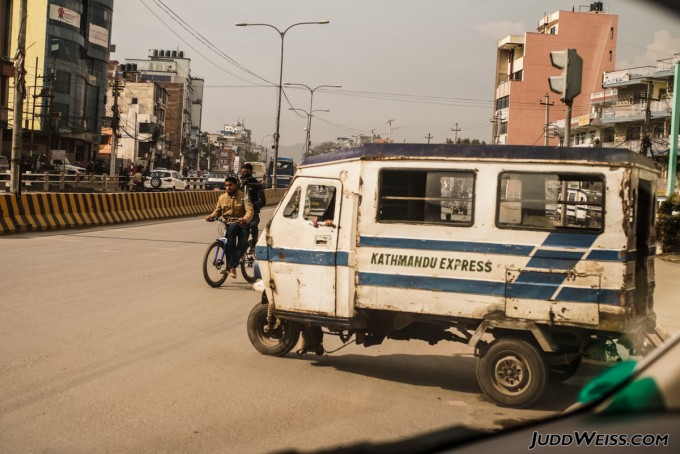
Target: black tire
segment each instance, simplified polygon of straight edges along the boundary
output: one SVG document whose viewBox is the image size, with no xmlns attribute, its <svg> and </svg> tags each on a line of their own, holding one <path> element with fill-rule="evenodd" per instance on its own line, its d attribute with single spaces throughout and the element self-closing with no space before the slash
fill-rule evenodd
<svg viewBox="0 0 680 454">
<path fill-rule="evenodd" d="M 222 255 L 223 246 L 221 241 L 214 241 L 209 247 L 204 256 L 203 265 L 203 274 L 206 281 L 211 287 L 216 288 L 222 285 L 227 280 L 227 274 L 222 274 L 226 269 L 226 257 Z"/>
<path fill-rule="evenodd" d="M 152 177 L 150 181 L 150 184 L 152 188 L 157 189 L 161 186 L 161 179 L 158 177 Z"/>
<path fill-rule="evenodd" d="M 535 402 L 543 393 L 547 380 L 548 372 L 543 354 L 535 345 L 524 340 L 508 338 L 496 340 L 487 350 L 483 352 L 477 366 L 477 377 L 480 388 L 489 398 L 500 406 L 516 408 L 524 408 Z"/>
<path fill-rule="evenodd" d="M 275 325 L 273 330 L 266 333 L 268 304 L 263 304 L 259 301 L 250 312 L 247 323 L 247 332 L 252 345 L 262 354 L 274 356 L 282 356 L 290 352 L 298 342 L 300 334 L 300 328 L 297 324 L 283 320 L 276 320 Z"/>
<path fill-rule="evenodd" d="M 257 279 L 255 276 L 255 260 L 254 249 L 249 246 L 242 258 L 240 263 L 242 275 L 246 281 L 250 283 L 254 283 Z"/>
<path fill-rule="evenodd" d="M 581 364 L 583 358 L 579 358 L 567 364 L 553 365 L 549 366 L 549 372 L 548 379 L 549 383 L 560 383 L 567 380 L 573 376 L 577 371 Z"/>
</svg>

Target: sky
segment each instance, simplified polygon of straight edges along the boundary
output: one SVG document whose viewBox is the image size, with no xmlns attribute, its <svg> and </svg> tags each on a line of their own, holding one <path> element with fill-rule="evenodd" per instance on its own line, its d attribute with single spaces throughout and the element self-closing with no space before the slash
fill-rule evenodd
<svg viewBox="0 0 680 454">
<path fill-rule="evenodd" d="M 588 10 L 577 2 L 557 0 L 245 0 L 114 0 L 112 42 L 117 47 L 111 58 L 123 63 L 126 58 L 147 58 L 150 49 L 182 50 L 191 60 L 191 76 L 205 79 L 202 131 L 217 132 L 225 125 L 242 121 L 252 132 L 252 140 L 261 145 L 270 144 L 275 129 L 277 92 L 282 42 L 275 29 L 263 26 L 236 27 L 239 22 L 270 24 L 282 30 L 295 23 L 328 20 L 330 24 L 296 25 L 284 35 L 283 83 L 301 83 L 313 88 L 320 85 L 339 85 L 343 88 L 318 88 L 313 96 L 313 110 L 329 110 L 314 112 L 311 131 L 313 144 L 371 132 L 398 142 L 421 143 L 441 143 L 452 137 L 457 124 L 457 137 L 490 141 L 497 40 L 509 35 L 535 31 L 541 17 L 558 10 Z M 680 18 L 643 0 L 604 0 L 604 11 L 619 16 L 616 68 L 620 69 L 649 65 L 680 52 Z M 287 86 L 281 109 L 281 147 L 294 147 L 304 142 L 307 114 L 289 108 L 309 110 L 310 91 Z"/>
</svg>

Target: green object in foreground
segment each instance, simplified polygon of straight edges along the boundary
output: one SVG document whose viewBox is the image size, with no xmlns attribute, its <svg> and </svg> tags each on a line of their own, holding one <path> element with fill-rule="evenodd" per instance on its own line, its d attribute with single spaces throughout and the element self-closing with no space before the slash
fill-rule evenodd
<svg viewBox="0 0 680 454">
<path fill-rule="evenodd" d="M 583 387 L 579 394 L 579 401 L 584 404 L 591 402 L 600 398 L 625 381 L 632 373 L 636 366 L 636 362 L 635 361 L 624 362 L 615 366 L 601 375 L 595 378 Z"/>
</svg>

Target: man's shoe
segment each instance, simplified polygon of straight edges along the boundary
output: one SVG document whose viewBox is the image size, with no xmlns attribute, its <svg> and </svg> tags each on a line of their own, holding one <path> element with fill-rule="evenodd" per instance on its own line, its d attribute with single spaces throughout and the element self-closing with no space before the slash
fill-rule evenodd
<svg viewBox="0 0 680 454">
<path fill-rule="evenodd" d="M 228 275 L 233 278 L 235 278 L 237 277 L 236 272 L 234 268 L 231 268 L 227 270 Z"/>
</svg>

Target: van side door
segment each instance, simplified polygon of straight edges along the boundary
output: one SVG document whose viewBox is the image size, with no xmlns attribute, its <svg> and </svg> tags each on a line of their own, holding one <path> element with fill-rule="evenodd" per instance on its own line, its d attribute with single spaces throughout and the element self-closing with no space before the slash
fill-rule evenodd
<svg viewBox="0 0 680 454">
<path fill-rule="evenodd" d="M 282 204 L 282 209 L 277 210 L 269 228 L 267 250 L 269 271 L 274 288 L 273 293 L 275 305 L 278 310 L 292 310 L 327 315 L 336 315 L 336 275 L 338 232 L 338 223 L 341 206 L 342 183 L 338 180 L 320 178 L 302 177 L 295 179 Z"/>
</svg>

